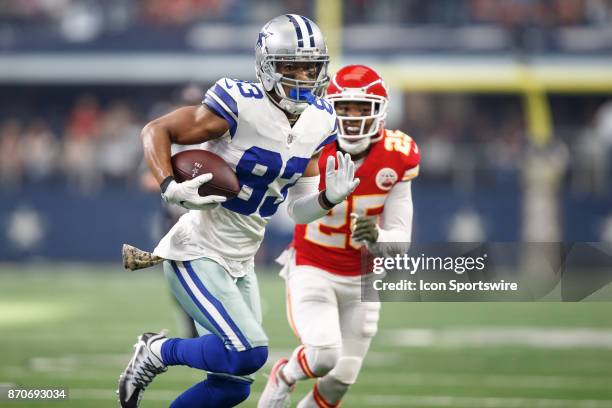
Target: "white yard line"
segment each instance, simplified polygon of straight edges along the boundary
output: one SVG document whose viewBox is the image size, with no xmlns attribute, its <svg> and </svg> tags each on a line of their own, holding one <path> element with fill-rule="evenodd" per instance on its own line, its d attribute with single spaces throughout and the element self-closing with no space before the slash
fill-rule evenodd
<svg viewBox="0 0 612 408">
<path fill-rule="evenodd" d="M 33 371 L 42 372 L 68 372 L 77 370 L 84 367 L 113 368 L 120 366 L 126 365 L 131 358 L 131 354 L 79 354 L 75 355 L 69 355 L 57 357 L 37 357 L 30 359 L 29 364 Z"/>
<path fill-rule="evenodd" d="M 101 389 L 85 389 L 69 388 L 68 392 L 69 394 L 69 399 L 92 400 L 117 400 L 115 390 Z M 177 397 L 182 391 L 160 390 L 148 389 L 143 396 L 143 400 L 166 401 L 171 401 Z"/>
<path fill-rule="evenodd" d="M 433 373 L 397 373 L 393 375 L 382 377 L 369 375 L 366 367 L 359 380 L 360 384 L 366 385 L 429 386 L 469 388 L 539 389 L 606 390 L 610 389 L 612 382 L 612 377 L 600 377 L 553 376 L 543 375 L 539 376 L 527 375 L 480 374 L 460 373 L 447 374 Z M 129 360 L 129 355 L 109 355 L 105 357 L 102 355 L 86 356 L 80 361 L 81 356 L 75 355 L 68 358 L 64 357 L 57 360 L 49 358 L 32 360 L 35 364 L 30 364 L 33 371 L 60 379 L 98 380 L 102 377 L 100 371 L 92 372 L 83 369 L 98 359 L 105 361 L 124 362 Z M 30 370 L 24 367 L 3 367 L 0 371 L 8 378 L 29 375 Z M 264 380 L 270 368 L 277 359 L 269 358 L 266 368 L 259 372 L 260 380 Z M 198 378 L 199 374 L 195 370 L 193 378 Z M 112 367 L 106 365 L 106 372 Z M 277 355 L 287 355 L 285 352 Z"/>
<path fill-rule="evenodd" d="M 532 389 L 561 389 L 584 390 L 609 390 L 612 385 L 612 377 L 599 377 L 594 378 L 586 377 L 540 376 L 521 375 L 477 374 L 456 373 L 452 374 L 424 373 L 404 374 L 395 374 L 383 377 L 368 376 L 366 368 L 357 382 L 361 384 L 376 385 L 423 386 L 458 387 L 485 389 L 483 388 Z"/>
<path fill-rule="evenodd" d="M 381 395 L 360 395 L 359 398 L 363 405 L 370 406 L 377 406 L 420 407 L 485 408 L 612 408 L 612 401 L 596 400 L 580 400 L 558 399 L 532 398 L 476 397 L 440 396 L 431 396 L 427 395 L 415 396 Z"/>
<path fill-rule="evenodd" d="M 534 348 L 557 349 L 586 348 L 612 348 L 612 329 L 555 327 L 548 328 L 526 327 L 505 327 L 462 327 L 438 329 L 412 328 L 385 331 L 380 337 L 386 340 L 387 344 L 398 347 L 484 347 L 517 346 Z"/>
<path fill-rule="evenodd" d="M 424 407 L 451 407 L 456 408 L 460 407 L 481 408 L 612 408 L 612 401 L 598 400 L 582 400 L 535 398 L 473 397 L 445 396 L 435 396 L 429 395 L 411 396 L 372 394 L 351 394 L 350 398 L 346 398 L 348 404 L 349 400 L 359 400 L 361 405 L 370 406 Z M 69 398 L 80 400 L 111 400 L 115 398 L 113 391 L 101 389 L 69 389 Z M 172 401 L 181 391 L 159 390 L 147 390 L 144 399 L 155 401 Z M 256 401 L 260 394 L 254 393 L 249 397 L 249 401 Z"/>
<path fill-rule="evenodd" d="M 359 379 L 359 383 L 366 385 L 429 386 L 434 385 L 442 387 L 529 389 L 609 390 L 612 385 L 612 376 L 602 377 L 551 376 L 545 375 L 536 376 L 530 375 L 477 374 L 463 373 L 444 374 L 436 373 L 412 373 L 408 374 L 398 373 L 383 377 L 369 375 L 367 365 Z M 55 366 L 53 359 L 47 359 L 44 366 L 32 366 L 32 370 L 42 374 L 47 374 L 53 378 L 60 379 L 100 380 L 102 375 L 99 371 L 91 371 L 83 370 L 83 365 L 79 364 L 70 367 L 62 366 Z M 31 371 L 24 366 L 0 367 L 0 372 L 7 378 L 29 376 Z M 265 379 L 271 366 L 276 362 L 277 358 L 270 358 L 267 363 L 267 367 L 258 373 L 261 377 L 260 381 Z M 129 356 L 120 355 L 125 361 L 129 361 Z M 200 374 L 194 371 L 193 378 L 199 378 Z M 77 358 L 71 358 L 70 362 L 78 362 Z M 370 356 L 368 356 L 365 363 L 368 364 Z M 279 356 L 288 354 L 278 352 Z"/>
<path fill-rule="evenodd" d="M 70 388 L 68 391 L 69 395 L 69 399 L 86 400 L 116 400 L 117 398 L 114 390 L 100 389 L 85 389 Z M 181 394 L 182 390 L 162 390 L 148 389 L 143 396 L 143 400 L 162 401 L 171 401 Z M 261 393 L 251 393 L 248 400 L 255 401 L 259 398 L 260 394 Z"/>
</svg>

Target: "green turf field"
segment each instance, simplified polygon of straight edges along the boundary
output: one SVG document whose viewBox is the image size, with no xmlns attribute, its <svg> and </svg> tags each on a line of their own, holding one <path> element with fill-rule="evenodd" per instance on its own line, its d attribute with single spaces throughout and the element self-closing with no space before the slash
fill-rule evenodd
<svg viewBox="0 0 612 408">
<path fill-rule="evenodd" d="M 608 303 L 564 303 L 483 304 L 385 303 L 379 332 L 360 378 L 345 401 L 344 407 L 448 407 L 593 408 L 612 407 L 612 305 Z M 178 332 L 173 306 L 159 269 L 128 273 L 117 268 L 76 266 L 50 268 L 42 264 L 28 267 L 0 266 L 0 383 L 13 383 L 25 388 L 65 387 L 69 389 L 70 400 L 61 402 L 9 402 L 0 396 L 0 407 L 115 407 L 116 380 L 131 355 L 131 347 L 140 332 L 169 328 L 171 336 Z M 271 363 L 281 355 L 287 355 L 297 344 L 285 320 L 283 282 L 273 274 L 261 274 L 261 281 L 265 326 L 271 340 Z M 167 407 L 175 395 L 202 377 L 196 370 L 177 367 L 156 379 L 145 394 L 141 407 Z M 269 364 L 258 376 L 252 396 L 242 407 L 253 407 L 264 383 Z M 297 396 L 303 395 L 311 385 L 303 383 L 298 386 Z"/>
</svg>

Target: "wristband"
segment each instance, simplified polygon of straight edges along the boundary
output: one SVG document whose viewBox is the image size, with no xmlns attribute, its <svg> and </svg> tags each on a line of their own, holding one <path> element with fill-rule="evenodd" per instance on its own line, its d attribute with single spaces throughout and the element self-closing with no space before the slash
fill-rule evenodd
<svg viewBox="0 0 612 408">
<path fill-rule="evenodd" d="M 166 190 L 169 185 L 172 181 L 175 181 L 173 177 L 174 176 L 167 176 L 160 184 L 161 194 L 165 193 Z"/>
<path fill-rule="evenodd" d="M 326 197 L 325 192 L 327 190 L 322 190 L 319 194 L 319 203 L 321 204 L 322 208 L 329 210 L 333 208 L 336 204 L 332 202 Z"/>
</svg>

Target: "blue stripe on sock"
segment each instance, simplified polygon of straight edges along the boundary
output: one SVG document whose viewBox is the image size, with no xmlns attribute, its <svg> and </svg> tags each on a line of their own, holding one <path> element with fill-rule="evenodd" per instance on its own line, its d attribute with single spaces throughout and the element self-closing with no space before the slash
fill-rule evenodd
<svg viewBox="0 0 612 408">
<path fill-rule="evenodd" d="M 303 20 L 304 21 L 307 28 L 308 33 L 310 41 L 310 45 L 311 47 L 315 47 L 314 35 L 313 32 L 311 24 L 309 19 L 303 16 L 300 16 Z"/>
<path fill-rule="evenodd" d="M 224 343 L 230 345 L 234 350 L 235 348 L 227 335 L 216 322 L 205 308 L 197 299 L 182 276 L 174 260 L 170 262 L 174 270 L 177 277 L 181 283 L 183 287 L 192 300 L 201 312 L 205 315 L 208 320 L 222 336 Z"/>
<path fill-rule="evenodd" d="M 201 292 L 215 307 L 235 333 L 238 338 L 242 344 L 246 349 L 252 348 L 248 341 L 239 328 L 230 316 L 223 306 L 221 302 L 212 295 L 206 288 L 193 269 L 189 261 L 182 262 L 183 263 L 192 279 L 195 283 L 198 288 Z"/>
<path fill-rule="evenodd" d="M 288 17 L 294 26 L 294 27 L 296 31 L 298 42 L 298 47 L 302 47 L 304 46 L 303 37 L 302 31 L 297 21 L 292 15 L 288 14 L 286 16 Z"/>
<path fill-rule="evenodd" d="M 227 121 L 229 125 L 230 135 L 233 137 L 236 131 L 237 123 L 235 119 L 217 102 L 213 98 L 206 94 L 204 101 L 202 103 L 208 107 L 215 113 L 219 116 L 223 118 Z"/>
</svg>

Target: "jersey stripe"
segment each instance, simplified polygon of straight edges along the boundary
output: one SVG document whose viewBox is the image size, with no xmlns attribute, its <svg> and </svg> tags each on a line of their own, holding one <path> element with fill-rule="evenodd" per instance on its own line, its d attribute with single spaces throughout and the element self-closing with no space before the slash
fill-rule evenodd
<svg viewBox="0 0 612 408">
<path fill-rule="evenodd" d="M 326 145 L 331 143 L 335 141 L 337 137 L 337 133 L 334 133 L 326 138 L 315 150 L 316 153 Z"/>
<path fill-rule="evenodd" d="M 313 398 L 318 408 L 337 408 L 340 406 L 340 402 L 336 403 L 337 404 L 332 404 L 326 401 L 318 389 L 317 383 L 315 383 L 313 389 Z"/>
<path fill-rule="evenodd" d="M 311 47 L 315 47 L 315 44 L 314 35 L 310 20 L 307 18 L 303 16 L 300 16 L 301 18 L 304 22 L 307 28 L 308 33 Z"/>
<path fill-rule="evenodd" d="M 403 176 L 401 181 L 408 181 L 418 176 L 419 172 L 419 165 L 416 166 L 410 169 L 406 170 Z"/>
<path fill-rule="evenodd" d="M 218 84 L 216 84 L 208 90 L 212 92 L 220 98 L 236 117 L 238 117 L 238 108 L 237 103 L 233 97 L 222 87 Z"/>
<path fill-rule="evenodd" d="M 305 347 L 302 345 L 298 351 L 297 356 L 298 363 L 303 372 L 310 378 L 316 378 L 316 376 L 312 371 L 308 364 L 307 359 L 305 353 Z"/>
<path fill-rule="evenodd" d="M 288 14 L 286 15 L 295 27 L 298 43 L 298 47 L 303 47 L 304 45 L 302 30 L 298 22 L 294 16 L 295 15 Z"/>
<path fill-rule="evenodd" d="M 213 296 L 206 288 L 195 272 L 190 262 L 186 260 L 183 264 L 193 281 L 204 296 L 216 309 L 220 314 L 226 323 L 230 326 L 231 330 L 240 341 L 244 347 L 243 350 L 251 348 L 251 347 L 248 341 L 237 325 L 226 310 L 220 301 Z M 236 345 L 238 350 L 240 345 Z"/>
<path fill-rule="evenodd" d="M 212 110 L 213 112 L 227 121 L 229 125 L 230 134 L 233 138 L 237 128 L 237 119 L 228 107 L 223 103 L 219 97 L 215 94 L 211 92 L 207 92 L 205 98 L 202 103 Z"/>
<path fill-rule="evenodd" d="M 223 339 L 224 343 L 234 349 L 236 349 L 235 345 L 236 341 L 232 341 L 228 332 L 229 327 L 220 325 L 218 313 L 214 313 L 214 308 L 211 312 L 207 306 L 209 304 L 199 291 L 185 270 L 180 270 L 176 261 L 171 261 L 171 264 L 178 279 L 186 292 L 194 303 L 207 319 L 220 334 Z"/>
</svg>

